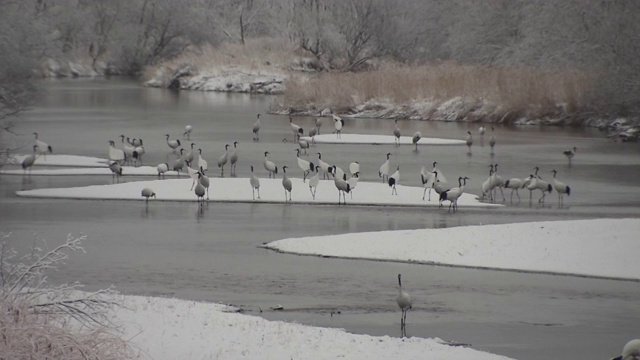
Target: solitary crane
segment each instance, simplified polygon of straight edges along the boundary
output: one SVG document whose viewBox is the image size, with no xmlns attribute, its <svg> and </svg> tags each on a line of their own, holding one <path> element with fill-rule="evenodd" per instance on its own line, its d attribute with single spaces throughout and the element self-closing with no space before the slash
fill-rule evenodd
<svg viewBox="0 0 640 360">
<path fill-rule="evenodd" d="M 252 186 L 252 190 L 253 200 L 255 200 L 255 193 L 257 190 L 258 199 L 260 199 L 260 195 L 259 191 L 260 185 L 260 181 L 258 177 L 254 174 L 254 170 L 253 166 L 250 166 L 251 170 L 250 185 Z"/>
<path fill-rule="evenodd" d="M 346 205 L 346 193 L 350 192 L 351 189 L 349 183 L 345 180 L 346 175 L 342 175 L 344 177 L 334 176 L 334 184 L 338 190 L 339 194 L 339 204 L 341 204 L 341 196 L 344 201 L 344 205 Z M 335 169 L 335 164 L 334 167 Z"/>
<path fill-rule="evenodd" d="M 407 292 L 403 291 L 401 279 L 401 274 L 398 274 L 398 281 L 399 285 L 398 290 L 398 296 L 396 297 L 396 301 L 401 310 L 401 326 L 402 336 L 405 337 L 406 335 L 406 319 L 407 311 L 412 309 L 412 298 Z"/>
<path fill-rule="evenodd" d="M 397 195 L 397 192 L 396 185 L 399 184 L 400 176 L 399 164 L 397 164 L 397 170 L 390 176 L 388 180 L 388 185 L 393 188 L 392 189 L 392 195 Z"/>
<path fill-rule="evenodd" d="M 252 130 L 253 132 L 253 139 L 254 141 L 258 141 L 259 139 L 259 132 L 261 127 L 261 123 L 260 118 L 261 114 L 257 114 L 257 119 L 253 126 Z"/>
<path fill-rule="evenodd" d="M 181 146 L 181 144 L 180 140 L 176 139 L 174 140 L 170 140 L 170 135 L 168 134 L 165 135 L 166 139 L 167 145 L 171 148 L 173 153 L 175 153 L 177 148 Z"/>
<path fill-rule="evenodd" d="M 22 162 L 21 165 L 23 169 L 23 178 L 26 174 L 26 170 L 28 167 L 29 171 L 29 175 L 31 175 L 31 169 L 38 155 L 38 147 L 37 145 L 33 145 L 33 153 L 25 157 Z"/>
<path fill-rule="evenodd" d="M 466 185 L 466 181 L 470 178 L 466 177 L 459 177 L 459 187 L 453 188 L 446 191 L 440 194 L 440 201 L 450 200 L 449 211 L 450 212 L 452 208 L 454 213 L 457 211 L 457 202 L 460 197 L 463 193 Z"/>
<path fill-rule="evenodd" d="M 399 120 L 395 119 L 395 127 L 393 131 L 395 145 L 398 146 L 400 145 L 401 132 L 399 127 L 398 125 L 398 121 Z"/>
<path fill-rule="evenodd" d="M 162 163 L 157 165 L 158 178 L 159 180 L 162 176 L 162 179 L 165 179 L 165 174 L 169 169 L 169 167 L 167 163 Z"/>
<path fill-rule="evenodd" d="M 419 142 L 421 138 L 421 134 L 418 130 L 413 136 L 412 138 L 412 142 L 415 146 L 415 152 L 418 152 L 418 142 Z"/>
<path fill-rule="evenodd" d="M 317 192 L 317 187 L 319 184 L 320 179 L 319 178 L 319 173 L 320 167 L 316 165 L 315 169 L 316 173 L 309 179 L 309 183 L 308 183 L 312 197 L 315 201 L 316 190 Z"/>
<path fill-rule="evenodd" d="M 123 175 L 123 171 L 122 167 L 118 162 L 114 161 L 109 164 L 109 168 L 112 172 L 112 181 L 118 182 L 119 184 L 119 177 Z"/>
<path fill-rule="evenodd" d="M 232 152 L 229 156 L 230 168 L 230 172 L 232 176 L 235 175 L 237 162 L 238 160 L 237 148 L 238 142 L 234 141 L 233 145 L 234 145 Z"/>
<path fill-rule="evenodd" d="M 472 135 L 470 131 L 467 131 L 466 145 L 468 146 L 468 154 L 471 154 L 471 147 L 473 143 L 473 140 Z"/>
<path fill-rule="evenodd" d="M 491 150 L 491 154 L 494 154 L 494 147 L 496 143 L 496 139 L 494 133 L 494 128 L 495 127 L 491 126 L 491 133 L 489 141 L 490 148 Z"/>
<path fill-rule="evenodd" d="M 144 188 L 141 192 L 142 197 L 145 197 L 145 203 L 148 204 L 148 201 L 150 197 L 154 197 L 154 199 L 156 198 L 156 194 L 152 189 L 147 187 L 148 188 Z"/>
<path fill-rule="evenodd" d="M 335 116 L 337 115 L 332 114 L 334 121 L 335 133 L 336 131 L 337 138 L 341 138 L 341 131 L 344 125 L 344 121 L 341 117 Z"/>
<path fill-rule="evenodd" d="M 276 165 L 272 161 L 268 160 L 268 156 L 269 152 L 267 150 L 264 154 L 265 156 L 264 161 L 264 165 L 265 169 L 269 172 L 269 177 L 270 179 L 273 175 L 273 179 L 277 173 L 277 169 Z"/>
<path fill-rule="evenodd" d="M 315 169 L 315 165 L 312 163 L 304 159 L 300 158 L 300 149 L 296 149 L 297 164 L 303 172 L 303 183 L 305 182 L 306 178 L 310 173 L 312 171 Z"/>
<path fill-rule="evenodd" d="M 287 166 L 282 166 L 283 172 L 283 177 L 282 184 L 285 190 L 285 201 L 290 203 L 291 199 L 292 183 L 291 179 L 288 178 L 286 172 Z M 287 197 L 287 192 L 288 194 L 288 200 Z"/>
<path fill-rule="evenodd" d="M 290 126 L 293 132 L 294 136 L 293 142 L 294 140 L 294 143 L 296 139 L 304 134 L 304 130 L 298 125 L 294 123 L 293 124 L 293 119 L 290 115 L 289 117 L 290 121 Z"/>
</svg>

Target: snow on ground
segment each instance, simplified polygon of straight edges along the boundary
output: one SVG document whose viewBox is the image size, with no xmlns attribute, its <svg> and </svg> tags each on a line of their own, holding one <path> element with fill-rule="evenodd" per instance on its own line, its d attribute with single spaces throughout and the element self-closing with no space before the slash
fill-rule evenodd
<svg viewBox="0 0 640 360">
<path fill-rule="evenodd" d="M 329 236 L 284 239 L 268 243 L 265 247 L 284 252 L 300 254 L 438 264 L 471 267 L 503 269 L 640 280 L 640 262 L 637 257 L 640 252 L 640 219 L 598 219 L 590 220 L 520 223 L 501 225 L 466 226 L 443 229 L 429 229 L 357 233 Z"/>
<path fill-rule="evenodd" d="M 33 169 L 29 172 L 27 169 L 27 175 L 38 176 L 62 176 L 95 175 L 113 175 L 112 171 L 107 167 L 103 167 L 101 168 L 78 168 L 56 169 Z M 123 166 L 122 176 L 156 176 L 159 175 L 155 166 L 138 166 L 140 167 Z M 0 174 L 11 175 L 24 175 L 24 170 L 20 169 L 21 170 L 1 170 Z M 176 176 L 179 174 L 175 171 L 167 171 L 164 176 Z M 188 176 L 185 172 L 179 175 L 184 177 Z"/>
<path fill-rule="evenodd" d="M 349 144 L 371 144 L 375 145 L 390 144 L 395 144 L 395 137 L 391 135 L 353 134 L 341 134 L 339 139 L 336 134 L 323 134 L 314 136 L 316 143 Z M 466 145 L 465 140 L 434 138 L 423 137 L 419 140 L 418 145 Z M 400 143 L 403 145 L 413 145 L 411 136 L 400 136 Z M 312 138 L 308 137 L 300 137 L 303 139 L 310 142 Z"/>
<path fill-rule="evenodd" d="M 69 155 L 48 154 L 45 156 L 38 156 L 35 161 L 34 166 L 58 166 L 81 167 L 108 167 L 108 159 L 83 156 Z M 17 164 L 21 164 L 24 159 L 27 155 L 13 155 L 14 159 L 13 163 Z"/>
<path fill-rule="evenodd" d="M 334 359 L 342 358 L 347 359 L 506 359 L 506 357 L 478 351 L 470 348 L 447 346 L 438 339 L 379 337 L 351 334 L 339 329 L 314 327 L 278 321 L 268 321 L 258 317 L 226 312 L 234 310 L 223 305 L 174 299 L 133 296 L 124 296 L 124 308 L 118 308 L 115 319 L 124 325 L 124 338 L 131 338 L 132 343 L 144 354 L 155 360 L 192 359 Z"/>
<path fill-rule="evenodd" d="M 191 187 L 193 182 L 191 178 L 185 179 L 176 179 L 141 181 L 131 182 L 109 185 L 97 185 L 81 187 L 37 189 L 16 192 L 18 196 L 29 197 L 88 199 L 137 200 L 144 200 L 140 193 L 143 188 L 150 187 L 156 194 L 157 200 L 184 201 L 196 201 L 197 197 Z M 437 193 L 432 193 L 431 201 L 422 200 L 424 189 L 419 187 L 397 185 L 397 195 L 391 195 L 391 188 L 387 185 L 380 182 L 359 182 L 353 192 L 353 200 L 348 193 L 346 197 L 347 204 L 368 205 L 409 206 L 439 206 Z M 252 188 L 248 178 L 210 178 L 210 199 L 214 201 L 237 202 L 252 202 Z M 317 188 L 316 199 L 313 200 L 308 184 L 297 178 L 291 178 L 293 187 L 291 197 L 293 203 L 338 204 L 338 193 L 333 180 L 321 180 Z M 261 199 L 255 201 L 267 203 L 285 203 L 285 191 L 282 185 L 282 179 L 263 179 L 260 180 L 260 191 Z M 460 207 L 471 206 L 491 207 L 504 205 L 484 203 L 478 201 L 476 195 L 464 193 L 457 202 Z M 449 205 L 446 201 L 445 207 Z"/>
</svg>

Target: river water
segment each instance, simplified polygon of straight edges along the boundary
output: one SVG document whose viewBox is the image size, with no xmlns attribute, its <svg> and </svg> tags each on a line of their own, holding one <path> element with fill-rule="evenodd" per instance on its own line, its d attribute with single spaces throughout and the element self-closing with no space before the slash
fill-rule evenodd
<svg viewBox="0 0 640 360">
<path fill-rule="evenodd" d="M 634 217 L 640 215 L 640 147 L 636 144 L 614 143 L 597 129 L 572 128 L 496 127 L 497 146 L 493 157 L 477 136 L 470 156 L 465 146 L 421 147 L 417 154 L 411 146 L 397 148 L 392 145 L 318 145 L 312 149 L 343 168 L 356 159 L 361 165 L 363 181 L 378 181 L 377 169 L 390 151 L 403 170 L 403 185 L 418 185 L 420 166 L 436 161 L 449 177 L 470 176 L 468 191 L 477 193 L 491 162 L 499 162 L 502 177 L 526 177 L 536 165 L 548 179 L 553 168 L 572 188 L 572 195 L 561 208 L 554 193 L 542 204 L 528 202 L 528 191 L 521 191 L 522 201 L 513 203 L 498 209 L 461 209 L 456 215 L 435 209 L 381 207 L 211 203 L 201 211 L 196 203 L 156 202 L 146 208 L 142 202 L 23 199 L 15 196 L 15 190 L 111 183 L 111 177 L 89 176 L 38 177 L 0 176 L 0 232 L 12 232 L 11 244 L 22 252 L 37 239 L 45 238 L 50 247 L 63 241 L 69 233 L 87 235 L 86 254 L 72 254 L 64 267 L 50 274 L 50 283 L 80 281 L 89 291 L 113 285 L 126 294 L 161 296 L 234 304 L 254 315 L 312 325 L 343 328 L 354 333 L 400 336 L 400 314 L 395 303 L 397 273 L 401 273 L 416 306 L 408 315 L 408 336 L 436 337 L 519 359 L 563 358 L 574 359 L 603 359 L 617 354 L 628 339 L 638 337 L 640 282 L 366 261 L 342 260 L 279 254 L 259 248 L 262 243 L 289 237 L 383 230 L 409 229 L 551 220 Z M 273 161 L 295 167 L 295 149 L 287 117 L 266 114 L 275 97 L 197 92 L 181 92 L 141 87 L 129 79 L 49 80 L 41 83 L 42 93 L 33 109 L 24 113 L 14 128 L 28 144 L 35 130 L 57 153 L 106 157 L 109 139 L 117 140 L 120 134 L 145 140 L 145 163 L 154 165 L 171 158 L 163 136 L 180 137 L 186 123 L 193 126 L 192 140 L 210 163 L 210 176 L 215 176 L 217 158 L 223 153 L 224 145 L 239 141 L 238 176 L 248 176 L 250 164 L 263 176 L 263 152 L 268 150 Z M 418 129 L 424 136 L 464 139 L 468 124 L 401 121 L 401 127 L 408 136 Z M 391 134 L 393 122 L 371 119 L 347 119 L 343 133 Z M 252 141 L 251 129 L 258 112 L 263 116 L 259 142 Z M 561 152 L 574 146 L 579 148 L 570 166 Z M 294 118 L 303 128 L 311 125 L 311 118 Z M 331 130 L 331 122 L 324 118 L 323 133 Z M 285 311 L 268 310 L 279 303 Z"/>
</svg>

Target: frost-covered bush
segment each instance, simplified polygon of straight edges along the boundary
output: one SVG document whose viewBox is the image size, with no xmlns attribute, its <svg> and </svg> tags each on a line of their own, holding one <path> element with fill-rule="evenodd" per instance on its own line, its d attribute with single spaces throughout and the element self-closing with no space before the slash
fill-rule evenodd
<svg viewBox="0 0 640 360">
<path fill-rule="evenodd" d="M 89 293 L 79 291 L 80 284 L 50 286 L 47 282 L 47 272 L 54 270 L 68 258 L 68 252 L 84 251 L 80 244 L 87 236 L 77 237 L 70 235 L 64 243 L 50 250 L 38 247 L 34 244 L 29 254 L 18 256 L 17 252 L 9 246 L 9 235 L 3 235 L 0 244 L 0 359 L 129 359 L 135 357 L 135 353 L 128 343 L 117 336 L 117 327 L 108 320 L 114 305 L 115 292 L 110 289 Z"/>
</svg>

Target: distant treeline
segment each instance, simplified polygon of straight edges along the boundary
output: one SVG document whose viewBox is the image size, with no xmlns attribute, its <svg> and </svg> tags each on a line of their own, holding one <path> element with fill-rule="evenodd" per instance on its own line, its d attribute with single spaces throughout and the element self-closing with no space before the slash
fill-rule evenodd
<svg viewBox="0 0 640 360">
<path fill-rule="evenodd" d="M 589 74 L 592 84 L 586 97 L 594 111 L 620 115 L 640 113 L 640 86 L 640 0 L 551 0 L 547 1 L 513 0 L 181 0 L 0 0 L 0 62 L 10 65 L 0 69 L 0 82 L 48 59 L 81 59 L 105 72 L 138 74 L 147 66 L 170 60 L 188 49 L 205 45 L 217 46 L 224 42 L 243 43 L 249 39 L 270 37 L 289 40 L 292 50 L 315 60 L 319 70 L 356 72 L 366 71 L 382 61 L 391 60 L 410 65 L 444 64 L 479 65 L 548 72 L 568 71 Z"/>
</svg>

